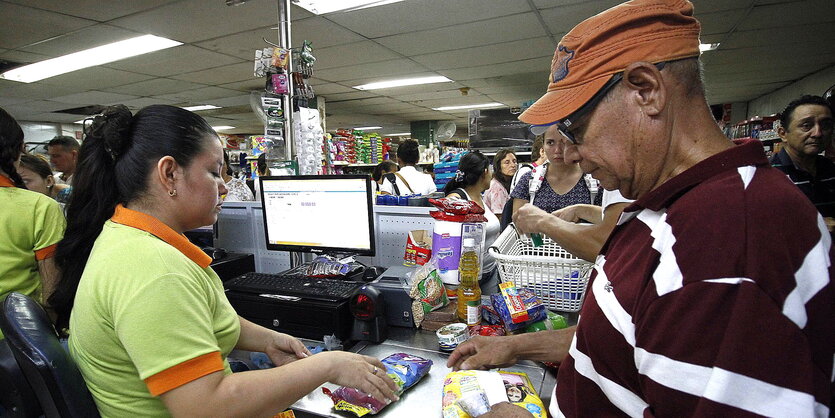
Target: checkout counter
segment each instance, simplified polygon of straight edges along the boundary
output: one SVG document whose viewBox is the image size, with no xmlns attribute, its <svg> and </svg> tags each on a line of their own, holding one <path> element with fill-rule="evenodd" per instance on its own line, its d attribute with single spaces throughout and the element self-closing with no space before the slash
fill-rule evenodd
<svg viewBox="0 0 835 418">
<path fill-rule="evenodd" d="M 436 332 L 403 327 L 388 326 L 388 339 L 379 344 L 359 342 L 349 347 L 349 351 L 380 358 L 399 352 L 411 354 L 432 360 L 433 365 L 428 375 L 405 393 L 399 401 L 386 407 L 376 416 L 403 417 L 442 417 L 443 378 L 452 370 L 445 366 L 450 353 L 440 352 Z M 291 253 L 265 250 L 264 225 L 261 202 L 225 202 L 218 220 L 215 247 L 237 252 L 254 254 L 255 271 L 267 273 L 278 273 L 291 268 Z M 362 264 L 388 267 L 393 266 L 402 266 L 407 233 L 417 229 L 433 230 L 435 220 L 429 215 L 430 207 L 393 206 L 373 205 L 376 251 L 374 257 L 356 257 Z M 333 401 L 319 387 L 291 406 L 297 417 L 354 417 L 351 413 L 333 410 Z M 556 372 L 545 368 L 542 364 L 526 361 L 506 369 L 526 373 L 534 385 L 547 408 L 556 382 Z M 303 340 L 308 345 L 319 345 L 321 341 Z M 325 384 L 332 391 L 337 385 Z"/>
</svg>

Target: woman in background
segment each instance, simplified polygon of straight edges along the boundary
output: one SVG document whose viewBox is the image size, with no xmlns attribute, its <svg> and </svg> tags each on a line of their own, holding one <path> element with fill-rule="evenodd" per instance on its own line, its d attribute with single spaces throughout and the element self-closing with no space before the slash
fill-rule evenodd
<svg viewBox="0 0 835 418">
<path fill-rule="evenodd" d="M 43 158 L 28 154 L 22 154 L 20 161 L 20 166 L 18 171 L 27 189 L 46 195 L 54 199 L 62 206 L 68 202 L 72 189 L 69 185 L 56 183 L 53 173 L 48 163 Z"/>
<path fill-rule="evenodd" d="M 510 185 L 512 179 L 517 170 L 518 166 L 516 155 L 512 150 L 504 149 L 497 152 L 493 160 L 493 177 L 490 183 L 490 187 L 485 193 L 483 197 L 485 205 L 485 210 L 490 210 L 500 218 L 506 203 L 509 199 Z"/>
<path fill-rule="evenodd" d="M 387 179 L 381 184 L 380 190 L 390 194 L 395 194 L 393 185 L 396 185 L 400 195 L 418 194 L 425 195 L 435 192 L 437 189 L 432 176 L 423 172 L 417 165 L 419 161 L 419 146 L 416 140 L 408 139 L 399 145 L 396 152 L 398 165 L 400 166 L 400 170 L 396 174 L 394 184 Z"/>
<path fill-rule="evenodd" d="M 482 198 L 482 193 L 487 190 L 491 182 L 491 176 L 489 171 L 490 160 L 477 150 L 466 154 L 460 159 L 459 167 L 456 173 L 456 177 L 445 186 L 444 193 L 449 198 L 455 198 L 473 201 L 485 210 L 484 216 L 487 220 L 485 227 L 485 240 L 483 244 L 482 261 L 482 275 L 479 283 L 483 296 L 498 292 L 498 274 L 495 259 L 487 252 L 500 233 L 500 223 L 497 217 L 485 204 Z"/>
<path fill-rule="evenodd" d="M 381 190 L 380 187 L 384 180 L 388 179 L 389 182 L 391 182 L 395 189 L 397 188 L 395 174 L 397 171 L 397 164 L 389 160 L 387 160 L 378 164 L 372 171 L 372 179 L 375 183 L 374 188 L 375 193 L 386 194 L 391 194 Z M 394 190 L 396 195 L 399 195 L 399 190 Z"/>
<path fill-rule="evenodd" d="M 125 106 L 110 107 L 95 119 L 86 132 L 75 177 L 74 195 L 68 207 L 68 235 L 59 245 L 56 259 L 63 273 L 58 288 L 50 300 L 64 323 L 69 318 L 69 351 L 78 366 L 102 416 L 132 416 L 139 413 L 150 416 L 254 416 L 275 415 L 325 382 L 358 388 L 380 400 L 394 400 L 395 383 L 385 375 L 383 363 L 371 357 L 336 351 L 311 356 L 303 344 L 293 337 L 254 324 L 238 316 L 225 296 L 223 284 L 210 266 L 211 258 L 181 235 L 184 231 L 214 223 L 221 208 L 221 196 L 227 192 L 221 173 L 223 155 L 218 136 L 204 118 L 178 107 L 154 104 L 132 115 Z M 266 353 L 277 368 L 232 374 L 226 358 L 233 348 Z"/>
<path fill-rule="evenodd" d="M 64 234 L 65 219 L 57 202 L 42 194 L 27 189 L 18 170 L 20 158 L 24 149 L 24 134 L 18 123 L 4 110 L 0 107 L 0 300 L 12 291 L 21 293 L 41 302 L 51 295 L 58 277 L 53 256 L 56 245 Z"/>
</svg>

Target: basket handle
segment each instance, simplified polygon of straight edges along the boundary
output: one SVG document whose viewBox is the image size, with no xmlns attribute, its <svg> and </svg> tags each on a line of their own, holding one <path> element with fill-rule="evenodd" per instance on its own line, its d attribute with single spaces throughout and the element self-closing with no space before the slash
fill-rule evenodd
<svg viewBox="0 0 835 418">
<path fill-rule="evenodd" d="M 500 250 L 494 245 L 490 245 L 488 248 L 488 253 L 491 249 L 496 253 L 500 253 Z M 516 233 L 517 237 L 519 236 L 518 230 L 513 222 L 512 222 L 508 224 L 508 227 L 513 227 L 513 229 Z M 501 231 L 500 234 L 501 236 Z"/>
</svg>

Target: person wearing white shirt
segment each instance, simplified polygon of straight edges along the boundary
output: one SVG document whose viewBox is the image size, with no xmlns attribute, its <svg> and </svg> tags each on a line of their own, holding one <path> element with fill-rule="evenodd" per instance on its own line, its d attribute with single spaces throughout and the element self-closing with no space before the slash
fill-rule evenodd
<svg viewBox="0 0 835 418">
<path fill-rule="evenodd" d="M 418 144 L 415 140 L 407 139 L 397 148 L 397 160 L 398 164 L 401 168 L 396 174 L 396 178 L 395 183 L 401 195 L 418 194 L 425 195 L 438 191 L 431 175 L 424 173 L 416 167 L 419 160 Z M 386 178 L 380 187 L 380 191 L 395 195 L 394 188 L 390 181 Z"/>
</svg>

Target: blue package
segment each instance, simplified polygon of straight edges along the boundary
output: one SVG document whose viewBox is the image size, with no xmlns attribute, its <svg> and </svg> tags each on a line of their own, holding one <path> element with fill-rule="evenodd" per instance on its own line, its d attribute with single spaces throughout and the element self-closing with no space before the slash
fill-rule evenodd
<svg viewBox="0 0 835 418">
<path fill-rule="evenodd" d="M 542 305 L 537 296 L 531 291 L 525 288 L 517 288 L 517 295 L 522 298 L 522 302 L 527 306 L 537 305 L 528 311 L 529 320 L 523 322 L 517 323 L 512 322 L 512 318 L 504 298 L 501 293 L 491 295 L 491 302 L 502 323 L 507 331 L 512 332 L 522 330 L 532 323 L 546 319 L 547 313 L 544 305 Z"/>
</svg>

